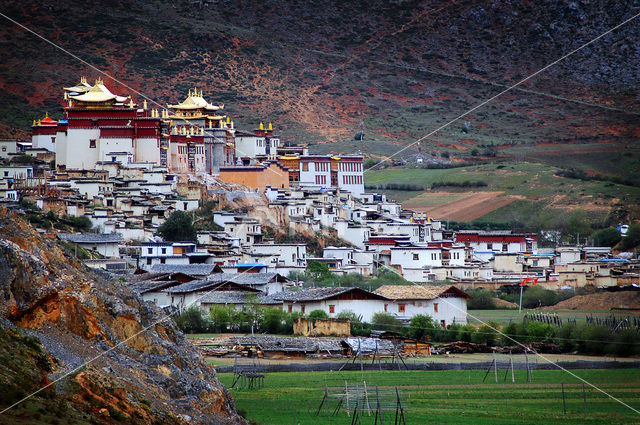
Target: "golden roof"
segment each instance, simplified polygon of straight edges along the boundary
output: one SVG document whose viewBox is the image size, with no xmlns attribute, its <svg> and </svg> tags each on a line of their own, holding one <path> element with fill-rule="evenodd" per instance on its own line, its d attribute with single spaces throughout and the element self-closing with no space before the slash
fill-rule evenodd
<svg viewBox="0 0 640 425">
<path fill-rule="evenodd" d="M 429 286 L 407 285 L 386 285 L 380 287 L 373 292 L 377 294 L 393 300 L 407 300 L 424 299 L 429 300 L 437 298 L 444 293 L 453 291 L 463 297 L 468 298 L 468 295 L 454 286 Z"/>
<path fill-rule="evenodd" d="M 87 83 L 86 79 L 83 75 L 80 80 L 79 84 L 75 86 L 69 87 L 64 87 L 64 90 L 69 92 L 84 93 L 90 90 L 92 87 L 91 85 Z"/>
<path fill-rule="evenodd" d="M 117 102 L 125 102 L 129 98 L 122 96 L 118 96 L 112 93 L 103 83 L 101 79 L 97 79 L 95 85 L 90 88 L 89 90 L 82 94 L 78 95 L 70 95 L 69 98 L 77 101 L 86 102 L 106 102 L 111 100 L 115 100 Z"/>
<path fill-rule="evenodd" d="M 197 89 L 189 90 L 188 97 L 182 102 L 178 104 L 174 105 L 168 105 L 169 108 L 174 109 L 184 110 L 203 109 L 209 111 L 216 111 L 224 108 L 224 105 L 220 105 L 216 106 L 209 103 L 202 97 L 202 90 L 198 91 Z"/>
</svg>

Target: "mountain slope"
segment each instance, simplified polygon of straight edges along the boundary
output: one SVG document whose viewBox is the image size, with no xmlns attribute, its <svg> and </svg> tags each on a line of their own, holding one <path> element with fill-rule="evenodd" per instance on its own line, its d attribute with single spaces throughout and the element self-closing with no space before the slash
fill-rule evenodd
<svg viewBox="0 0 640 425">
<path fill-rule="evenodd" d="M 1 410 L 52 381 L 68 373 L 62 380 L 0 416 L 0 423 L 36 423 L 38 411 L 45 418 L 52 403 L 80 423 L 106 418 L 113 423 L 180 423 L 188 417 L 199 423 L 222 424 L 245 423 L 236 413 L 231 400 L 224 387 L 218 382 L 214 370 L 207 364 L 170 319 L 163 320 L 163 314 L 158 308 L 148 305 L 119 282 L 109 280 L 86 269 L 54 240 L 42 236 L 12 213 L 0 210 L 0 325 L 3 343 L 0 383 L 3 393 Z"/>
<path fill-rule="evenodd" d="M 640 11 L 638 1 L 514 1 L 488 3 L 477 0 L 449 1 L 341 1 L 314 3 L 298 1 L 154 1 L 77 2 L 44 0 L 36 3 L 5 1 L 1 11 L 93 64 L 164 104 L 179 100 L 190 86 L 198 85 L 213 102 L 224 102 L 241 127 L 253 127 L 259 120 L 273 121 L 286 137 L 305 142 L 331 142 L 318 145 L 319 152 L 364 150 L 369 155 L 388 155 L 542 67 Z M 460 121 L 423 142 L 423 149 L 469 155 L 473 145 L 525 144 L 536 150 L 539 143 L 571 143 L 579 153 L 588 142 L 598 151 L 623 150 L 640 135 L 637 104 L 640 50 L 636 41 L 637 24 L 633 21 L 465 118 L 465 134 Z M 0 108 L 3 133 L 25 133 L 30 122 L 46 110 L 59 115 L 58 99 L 61 86 L 74 83 L 79 75 L 97 76 L 96 72 L 14 25 L 2 26 L 0 44 L 8 59 L 0 65 Z M 380 141 L 362 146 L 348 142 L 359 129 L 360 121 L 364 121 L 367 142 Z M 504 155 L 522 156 L 505 148 Z M 127 91 L 116 83 L 116 91 Z"/>
</svg>

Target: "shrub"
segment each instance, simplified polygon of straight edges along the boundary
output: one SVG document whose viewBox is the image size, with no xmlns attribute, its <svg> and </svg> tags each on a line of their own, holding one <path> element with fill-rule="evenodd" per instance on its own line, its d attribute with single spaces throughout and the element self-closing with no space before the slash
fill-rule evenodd
<svg viewBox="0 0 640 425">
<path fill-rule="evenodd" d="M 337 318 L 342 319 L 349 319 L 350 321 L 351 335 L 356 336 L 370 336 L 371 325 L 360 320 L 362 319 L 353 312 L 349 310 L 341 311 L 337 316 Z"/>
<path fill-rule="evenodd" d="M 392 315 L 388 313 L 381 313 L 383 312 L 374 314 L 371 324 L 372 325 L 372 329 L 379 330 L 396 332 L 400 332 L 402 328 L 402 324 Z"/>
<path fill-rule="evenodd" d="M 429 340 L 434 338 L 436 333 L 436 326 L 433 321 L 431 317 L 427 315 L 417 315 L 412 318 L 409 327 L 408 332 L 411 337 L 417 339 L 421 340 L 428 336 Z"/>
<path fill-rule="evenodd" d="M 219 306 L 215 306 L 210 309 L 210 320 L 215 332 L 226 332 L 226 331 L 231 320 L 231 312 L 230 310 L 234 307 Z"/>
<path fill-rule="evenodd" d="M 311 311 L 308 316 L 309 319 L 326 319 L 329 317 L 327 313 L 324 310 L 318 309 Z"/>
<path fill-rule="evenodd" d="M 195 242 L 197 238 L 196 231 L 193 225 L 191 215 L 183 211 L 176 211 L 172 213 L 158 229 L 157 234 L 161 236 L 166 241 L 188 241 Z"/>
<path fill-rule="evenodd" d="M 639 246 L 640 246 L 640 223 L 630 225 L 625 236 L 622 240 L 620 247 L 623 250 L 630 250 Z"/>
<path fill-rule="evenodd" d="M 467 303 L 467 308 L 471 310 L 486 310 L 495 309 L 496 307 L 494 296 L 492 292 L 485 289 L 473 289 L 466 292 L 471 296 Z"/>
<path fill-rule="evenodd" d="M 199 308 L 194 305 L 186 310 L 179 316 L 174 319 L 178 327 L 185 333 L 200 333 L 207 332 L 209 328 L 209 324 L 202 315 L 202 314 Z"/>
<path fill-rule="evenodd" d="M 264 308 L 262 319 L 262 324 L 261 328 L 265 331 L 269 333 L 278 333 L 282 332 L 285 324 L 285 319 L 286 313 L 281 309 L 276 307 Z"/>
<path fill-rule="evenodd" d="M 489 346 L 494 346 L 498 342 L 498 338 L 499 334 L 495 329 L 499 329 L 499 326 L 496 324 L 491 322 L 486 325 L 483 325 L 479 327 L 473 336 L 476 343 L 485 344 Z"/>
<path fill-rule="evenodd" d="M 617 229 L 613 228 L 606 228 L 597 231 L 592 234 L 593 241 L 596 246 L 605 246 L 612 247 L 616 245 L 621 239 L 620 233 Z"/>
<path fill-rule="evenodd" d="M 468 324 L 468 325 L 461 326 L 458 331 L 457 338 L 460 341 L 470 342 L 474 339 L 475 335 L 476 329 L 473 325 Z"/>
</svg>

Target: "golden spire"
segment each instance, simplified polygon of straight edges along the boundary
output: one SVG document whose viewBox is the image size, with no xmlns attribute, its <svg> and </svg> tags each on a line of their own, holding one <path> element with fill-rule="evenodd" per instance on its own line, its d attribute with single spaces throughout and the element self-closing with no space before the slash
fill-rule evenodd
<svg viewBox="0 0 640 425">
<path fill-rule="evenodd" d="M 147 109 L 147 103 L 146 99 L 144 100 L 143 101 L 143 109 Z"/>
<path fill-rule="evenodd" d="M 85 76 L 81 76 L 80 82 L 81 84 L 86 83 L 86 78 Z"/>
<path fill-rule="evenodd" d="M 259 125 L 259 130 L 264 130 L 264 125 L 261 121 Z"/>
<path fill-rule="evenodd" d="M 188 93 L 188 97 L 191 97 L 192 95 L 191 89 L 189 89 Z"/>
<path fill-rule="evenodd" d="M 47 110 L 46 114 L 46 118 L 48 118 L 49 117 L 48 112 Z"/>
<path fill-rule="evenodd" d="M 133 100 L 131 99 L 130 98 L 129 107 L 129 108 L 133 108 L 134 106 Z"/>
<path fill-rule="evenodd" d="M 34 118 L 33 122 L 33 126 L 36 126 L 36 121 Z"/>
<path fill-rule="evenodd" d="M 269 131 L 273 130 L 273 127 L 271 122 L 270 121 L 268 125 L 268 129 Z"/>
<path fill-rule="evenodd" d="M 228 115 L 226 118 L 226 122 L 229 123 L 230 123 L 230 118 Z"/>
</svg>

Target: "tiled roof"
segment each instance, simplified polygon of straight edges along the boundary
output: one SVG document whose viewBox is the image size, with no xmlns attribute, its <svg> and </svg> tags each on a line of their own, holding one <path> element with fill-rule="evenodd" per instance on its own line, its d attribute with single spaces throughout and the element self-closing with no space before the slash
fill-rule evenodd
<svg viewBox="0 0 640 425">
<path fill-rule="evenodd" d="M 192 281 L 170 289 L 169 292 L 180 293 L 185 293 L 197 291 L 209 290 L 216 286 L 229 282 L 246 287 L 248 291 L 255 291 L 254 286 L 266 285 L 279 276 L 277 273 L 215 273 L 205 280 Z"/>
<path fill-rule="evenodd" d="M 385 299 L 381 295 L 374 293 L 355 287 L 325 287 L 323 288 L 310 288 L 305 290 L 292 292 L 282 292 L 277 294 L 273 294 L 273 298 L 285 301 L 289 301 L 300 302 L 322 300 L 328 299 L 350 292 L 356 292 L 366 297 L 378 299 Z"/>
<path fill-rule="evenodd" d="M 207 276 L 213 272 L 216 264 L 184 264 L 180 265 L 166 264 L 156 264 L 152 266 L 151 271 L 153 273 L 182 273 L 194 276 Z"/>
<path fill-rule="evenodd" d="M 64 233 L 58 233 L 58 237 L 60 240 L 69 241 L 76 243 L 119 243 L 124 241 L 121 235 L 116 233 L 110 233 L 94 234 L 88 233 L 84 234 Z"/>
<path fill-rule="evenodd" d="M 429 300 L 437 298 L 446 292 L 453 292 L 462 297 L 467 298 L 470 296 L 453 286 L 448 287 L 442 286 L 430 286 L 408 285 L 386 285 L 380 287 L 374 292 L 377 294 L 393 300 L 412 299 L 418 299 Z"/>
</svg>

